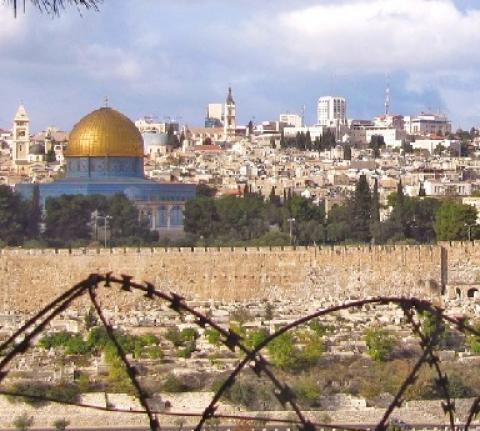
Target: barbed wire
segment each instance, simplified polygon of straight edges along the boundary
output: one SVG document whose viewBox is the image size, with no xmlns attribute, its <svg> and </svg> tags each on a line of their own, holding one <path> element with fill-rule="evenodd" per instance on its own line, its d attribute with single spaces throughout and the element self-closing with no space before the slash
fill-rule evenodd
<svg viewBox="0 0 480 431">
<path fill-rule="evenodd" d="M 405 392 L 416 382 L 420 369 L 425 365 L 433 367 L 437 376 L 435 383 L 441 390 L 443 400 L 441 404 L 444 412 L 449 415 L 450 428 L 455 431 L 455 404 L 450 395 L 448 376 L 442 373 L 440 358 L 434 352 L 445 321 L 464 334 L 470 334 L 480 337 L 480 332 L 466 323 L 465 319 L 452 317 L 445 314 L 445 310 L 426 300 L 414 298 L 392 297 L 377 297 L 352 301 L 322 309 L 293 321 L 272 333 L 254 347 L 249 349 L 242 341 L 242 337 L 230 328 L 225 329 L 208 316 L 189 306 L 183 297 L 173 292 L 167 293 L 157 290 L 153 284 L 147 282 L 139 283 L 132 281 L 133 277 L 125 275 L 118 278 L 109 273 L 104 275 L 93 274 L 59 296 L 28 320 L 4 342 L 0 346 L 0 385 L 9 373 L 8 366 L 16 356 L 24 353 L 30 348 L 35 337 L 42 333 L 53 319 L 66 310 L 80 297 L 87 295 L 119 357 L 134 388 L 142 409 L 129 410 L 91 405 L 77 402 L 71 402 L 41 395 L 30 395 L 0 388 L 0 394 L 46 401 L 109 412 L 143 414 L 148 418 L 150 429 L 156 431 L 160 430 L 159 416 L 179 416 L 199 418 L 195 431 L 200 431 L 207 421 L 213 418 L 291 424 L 298 426 L 301 431 L 312 431 L 319 427 L 331 429 L 338 428 L 338 425 L 314 422 L 308 419 L 297 403 L 295 393 L 289 386 L 278 379 L 270 364 L 261 352 L 274 340 L 283 334 L 311 321 L 340 311 L 360 308 L 369 305 L 396 305 L 400 307 L 407 323 L 411 326 L 413 334 L 419 338 L 419 343 L 422 353 L 403 382 L 375 428 L 376 431 L 385 431 L 393 412 L 402 405 Z M 111 325 L 105 316 L 101 305 L 97 298 L 97 292 L 100 288 L 111 289 L 114 285 L 119 287 L 121 292 L 141 292 L 146 300 L 162 300 L 174 311 L 180 314 L 187 313 L 195 317 L 194 324 L 204 329 L 208 326 L 216 330 L 221 335 L 220 342 L 233 352 L 238 348 L 244 355 L 215 393 L 207 407 L 201 412 L 190 412 L 156 411 L 150 408 L 147 393 L 140 384 L 136 367 L 129 360 Z M 297 419 L 251 416 L 244 414 L 232 415 L 217 413 L 218 404 L 222 397 L 235 383 L 238 376 L 248 366 L 258 377 L 265 376 L 274 385 L 274 395 L 285 408 L 288 404 L 295 414 Z M 425 312 L 430 313 L 434 319 L 434 330 L 428 334 L 423 331 L 420 322 L 414 317 Z M 480 411 L 480 396 L 473 400 L 465 426 L 466 431 Z M 360 431 L 362 428 L 340 426 L 349 431 Z"/>
</svg>

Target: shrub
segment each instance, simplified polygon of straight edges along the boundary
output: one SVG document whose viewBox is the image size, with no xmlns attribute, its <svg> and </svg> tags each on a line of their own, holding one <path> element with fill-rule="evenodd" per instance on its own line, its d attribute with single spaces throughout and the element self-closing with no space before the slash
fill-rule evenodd
<svg viewBox="0 0 480 431">
<path fill-rule="evenodd" d="M 48 349 L 61 347 L 65 347 L 70 340 L 73 336 L 73 334 L 66 331 L 62 331 L 60 332 L 46 335 L 41 338 L 38 344 L 41 348 Z"/>
<path fill-rule="evenodd" d="M 65 383 L 53 386 L 49 386 L 47 390 L 47 397 L 69 403 L 76 403 L 79 401 L 80 393 L 80 389 L 77 385 L 73 384 Z"/>
<path fill-rule="evenodd" d="M 299 333 L 300 342 L 304 345 L 298 355 L 299 366 L 305 367 L 309 367 L 314 365 L 317 363 L 325 349 L 324 348 L 323 338 L 317 332 L 307 331 L 303 331 Z"/>
<path fill-rule="evenodd" d="M 194 341 L 199 338 L 199 334 L 197 330 L 194 328 L 188 327 L 190 328 L 184 328 L 180 333 L 181 340 L 185 343 Z"/>
<path fill-rule="evenodd" d="M 21 415 L 16 417 L 13 422 L 14 428 L 21 431 L 25 431 L 29 429 L 34 424 L 34 420 L 33 417 L 28 416 L 26 412 Z"/>
<path fill-rule="evenodd" d="M 38 382 L 30 382 L 28 383 L 18 382 L 11 387 L 11 392 L 22 394 L 25 394 L 22 397 L 12 396 L 7 397 L 9 401 L 14 403 L 23 402 L 34 407 L 40 407 L 48 404 L 50 402 L 41 398 L 44 397 L 69 403 L 75 403 L 79 401 L 80 391 L 79 387 L 74 384 L 62 383 L 58 385 L 50 385 Z"/>
<path fill-rule="evenodd" d="M 385 330 L 381 328 L 377 327 L 371 327 L 366 330 L 364 334 L 364 338 L 367 345 L 367 350 L 368 354 L 372 360 L 377 361 L 384 361 L 389 360 L 395 344 L 395 339 L 392 334 Z"/>
<path fill-rule="evenodd" d="M 87 353 L 91 350 L 89 344 L 85 341 L 81 335 L 77 334 L 72 336 L 65 345 L 65 353 L 69 354 L 73 354 L 82 355 Z"/>
<path fill-rule="evenodd" d="M 205 330 L 205 336 L 208 342 L 213 345 L 218 347 L 221 343 L 220 339 L 221 335 L 219 331 L 218 331 L 214 328 L 209 328 Z"/>
<path fill-rule="evenodd" d="M 162 359 L 163 357 L 163 352 L 159 346 L 149 346 L 146 351 L 149 359 L 155 360 Z"/>
<path fill-rule="evenodd" d="M 165 336 L 166 339 L 172 343 L 175 347 L 179 347 L 183 344 L 183 340 L 177 327 L 173 327 L 175 328 L 170 328 L 167 332 Z"/>
<path fill-rule="evenodd" d="M 58 431 L 64 431 L 69 426 L 70 422 L 64 418 L 62 419 L 58 419 L 53 422 L 53 424 L 54 428 Z"/>
<path fill-rule="evenodd" d="M 162 385 L 162 390 L 166 392 L 173 392 L 171 393 L 180 392 L 184 392 L 188 390 L 188 387 L 179 379 L 174 374 L 170 373 Z"/>
<path fill-rule="evenodd" d="M 259 328 L 261 329 L 249 331 L 245 339 L 245 345 L 251 349 L 258 346 L 260 344 L 267 338 L 269 334 L 267 330 L 264 328 Z"/>
<path fill-rule="evenodd" d="M 431 343 L 432 347 L 436 348 L 440 347 L 444 343 L 447 336 L 447 329 L 444 322 L 438 315 L 435 315 L 428 311 L 418 313 L 421 323 L 421 327 L 423 335 L 429 340 L 431 339 Z"/>
<path fill-rule="evenodd" d="M 268 344 L 267 348 L 272 364 L 277 367 L 283 369 L 292 369 L 297 365 L 298 349 L 295 348 L 293 336 L 288 332 L 286 332 L 275 338 Z"/>
<path fill-rule="evenodd" d="M 478 354 L 480 353 L 480 337 L 473 334 L 469 333 L 466 338 L 465 341 L 465 345 L 469 348 L 470 352 Z M 478 321 L 473 324 L 473 327 L 476 331 L 480 332 L 480 321 Z"/>
<path fill-rule="evenodd" d="M 185 342 L 184 348 L 183 348 L 178 351 L 177 356 L 183 358 L 187 359 L 191 357 L 191 355 L 196 349 L 196 345 L 195 341 L 190 341 L 186 343 Z"/>
<path fill-rule="evenodd" d="M 293 389 L 297 396 L 302 402 L 308 406 L 314 405 L 318 398 L 321 394 L 321 390 L 315 382 L 310 376 L 299 379 L 293 387 Z"/>
</svg>

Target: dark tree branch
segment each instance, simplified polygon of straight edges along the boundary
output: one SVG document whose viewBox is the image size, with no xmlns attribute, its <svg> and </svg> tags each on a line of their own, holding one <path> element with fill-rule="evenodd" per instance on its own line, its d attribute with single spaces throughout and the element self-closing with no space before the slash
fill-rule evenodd
<svg viewBox="0 0 480 431">
<path fill-rule="evenodd" d="M 58 16 L 61 10 L 69 6 L 75 6 L 80 12 L 82 9 L 87 10 L 94 9 L 92 10 L 98 11 L 98 5 L 104 0 L 3 0 L 3 3 L 13 7 L 15 17 L 17 16 L 18 10 L 21 6 L 23 8 L 23 12 L 25 13 L 26 7 L 26 3 L 29 2 L 41 11 L 51 15 Z"/>
</svg>

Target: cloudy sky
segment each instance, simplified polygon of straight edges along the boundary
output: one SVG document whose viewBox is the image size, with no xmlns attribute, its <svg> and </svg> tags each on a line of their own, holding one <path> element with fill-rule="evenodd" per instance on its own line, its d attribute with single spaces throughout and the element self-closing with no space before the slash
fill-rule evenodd
<svg viewBox="0 0 480 431">
<path fill-rule="evenodd" d="M 278 118 L 280 112 L 299 112 L 305 104 L 307 122 L 314 122 L 316 101 L 319 96 L 333 94 L 348 97 L 348 117 L 367 119 L 382 111 L 387 75 L 390 81 L 393 111 L 407 115 L 427 110 L 444 112 L 452 118 L 456 127 L 480 126 L 480 2 L 476 0 L 103 0 L 99 13 L 70 10 L 55 19 L 41 14 L 29 7 L 14 20 L 10 9 L 0 6 L 0 127 L 9 127 L 19 101 L 24 101 L 35 131 L 53 125 L 68 129 L 83 115 L 100 106 L 107 95 L 112 105 L 134 119 L 145 114 L 182 117 L 182 121 L 192 125 L 202 125 L 206 103 L 224 100 L 229 84 L 233 87 L 240 122 Z"/>
</svg>

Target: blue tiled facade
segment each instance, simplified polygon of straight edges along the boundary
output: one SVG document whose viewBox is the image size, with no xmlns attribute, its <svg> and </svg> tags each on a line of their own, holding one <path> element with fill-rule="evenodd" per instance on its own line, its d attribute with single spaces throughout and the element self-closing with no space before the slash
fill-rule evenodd
<svg viewBox="0 0 480 431">
<path fill-rule="evenodd" d="M 144 178 L 143 158 L 137 157 L 72 157 L 67 159 L 67 170 L 69 178 L 92 178 L 115 177 L 131 177 Z"/>
<path fill-rule="evenodd" d="M 143 159 L 138 157 L 110 157 L 106 158 L 92 157 L 76 157 L 67 159 L 67 175 L 65 179 L 55 181 L 51 183 L 39 184 L 40 203 L 44 206 L 47 198 L 73 194 L 111 196 L 115 194 L 122 193 L 136 204 L 141 211 L 149 215 L 152 229 L 157 230 L 183 229 L 183 213 L 185 202 L 196 197 L 196 187 L 192 184 L 168 183 L 158 183 L 143 178 Z M 16 184 L 16 190 L 28 200 L 32 197 L 35 184 Z"/>
</svg>

